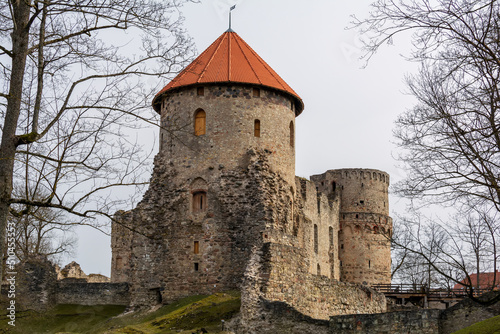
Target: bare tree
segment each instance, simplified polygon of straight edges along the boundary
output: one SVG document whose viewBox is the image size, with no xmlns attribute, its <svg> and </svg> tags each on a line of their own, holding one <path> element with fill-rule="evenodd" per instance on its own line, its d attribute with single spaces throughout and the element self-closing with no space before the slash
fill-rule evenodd
<svg viewBox="0 0 500 334">
<path fill-rule="evenodd" d="M 407 171 L 407 177 L 394 186 L 396 193 L 424 204 L 440 204 L 454 206 L 464 218 L 475 208 L 480 212 L 500 212 L 500 117 L 498 112 L 500 104 L 500 2 L 496 0 L 379 0 L 374 3 L 368 18 L 361 20 L 355 18 L 354 25 L 373 38 L 364 40 L 368 59 L 385 43 L 391 43 L 397 35 L 410 36 L 414 48 L 408 58 L 421 64 L 419 72 L 406 78 L 411 93 L 417 98 L 417 105 L 397 118 L 395 135 L 402 152 L 399 157 Z M 457 281 L 458 277 L 451 277 L 450 273 L 462 272 L 467 278 L 470 272 L 496 267 L 496 261 L 485 263 L 492 258 L 481 250 L 486 244 L 492 245 L 496 223 L 479 218 L 479 214 L 472 214 L 468 222 L 449 221 L 445 224 L 433 222 L 424 226 L 416 224 L 411 236 L 415 242 L 411 249 L 421 256 L 443 277 Z M 427 254 L 433 237 L 445 233 L 446 241 L 436 249 L 440 252 L 434 259 Z M 420 236 L 423 232 L 428 233 L 426 241 Z M 495 253 L 495 248 L 487 247 Z M 454 228 L 458 222 L 459 228 Z"/>
<path fill-rule="evenodd" d="M 49 207 L 40 207 L 25 205 L 14 205 L 15 212 L 24 211 L 24 214 L 17 216 L 9 215 L 9 221 L 15 225 L 16 229 L 15 240 L 16 246 L 14 251 L 17 260 L 21 262 L 27 259 L 40 256 L 46 257 L 56 263 L 63 255 L 72 255 L 76 244 L 76 240 L 74 232 L 75 223 L 67 220 L 63 211 L 54 209 Z M 36 195 L 22 196 L 26 198 L 41 197 Z"/>
<path fill-rule="evenodd" d="M 146 183 L 149 173 L 143 173 L 147 156 L 141 148 L 138 139 L 127 137 L 127 129 L 140 127 L 139 119 L 145 124 L 158 124 L 149 107 L 153 96 L 165 80 L 185 66 L 193 54 L 192 44 L 182 27 L 182 17 L 177 6 L 186 1 L 154 0 L 101 1 L 11 0 L 0 2 L 0 111 L 2 137 L 0 147 L 0 252 L 5 252 L 5 229 L 9 211 L 19 218 L 35 207 L 62 210 L 78 218 L 80 223 L 100 227 L 99 215 L 110 217 L 125 200 L 112 191 L 127 186 L 139 186 Z M 43 198 L 16 197 L 11 194 L 14 186 L 26 189 L 25 194 L 36 193 L 46 194 Z"/>
<path fill-rule="evenodd" d="M 397 268 L 393 273 L 393 279 L 398 282 L 428 285 L 428 289 L 435 288 L 441 288 L 450 289 L 459 283 L 472 298 L 476 297 L 477 291 L 494 290 L 498 279 L 494 273 L 493 280 L 489 286 L 480 286 L 478 281 L 471 280 L 471 274 L 479 275 L 492 269 L 495 274 L 498 258 L 495 241 L 498 237 L 499 230 L 494 217 L 489 216 L 487 212 L 481 211 L 476 208 L 467 212 L 461 212 L 446 220 L 425 217 L 418 211 L 410 213 L 408 217 L 398 216 L 395 220 L 394 236 L 392 240 L 393 254 Z"/>
</svg>

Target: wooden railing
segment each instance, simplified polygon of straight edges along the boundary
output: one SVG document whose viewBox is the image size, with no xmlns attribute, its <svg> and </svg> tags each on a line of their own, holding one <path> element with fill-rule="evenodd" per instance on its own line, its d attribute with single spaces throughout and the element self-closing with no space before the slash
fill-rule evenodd
<svg viewBox="0 0 500 334">
<path fill-rule="evenodd" d="M 425 295 L 429 298 L 462 298 L 467 297 L 468 293 L 466 289 L 429 289 L 426 285 L 414 284 L 380 284 L 376 285 L 373 285 L 372 288 L 387 295 L 400 295 L 404 294 L 411 295 Z M 489 289 L 481 289 L 477 290 L 474 290 L 474 296 L 477 296 L 489 291 Z"/>
</svg>

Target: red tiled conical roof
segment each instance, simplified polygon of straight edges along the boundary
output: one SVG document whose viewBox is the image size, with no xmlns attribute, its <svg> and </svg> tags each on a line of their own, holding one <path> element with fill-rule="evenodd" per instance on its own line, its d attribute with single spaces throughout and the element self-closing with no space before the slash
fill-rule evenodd
<svg viewBox="0 0 500 334">
<path fill-rule="evenodd" d="M 254 84 L 272 88 L 286 93 L 292 96 L 295 101 L 296 116 L 300 114 L 304 107 L 302 100 L 288 84 L 235 32 L 231 31 L 226 31 L 166 86 L 156 95 L 153 101 L 153 107 L 158 113 L 160 108 L 158 98 L 167 91 L 186 86 L 213 83 L 237 83 Z"/>
</svg>

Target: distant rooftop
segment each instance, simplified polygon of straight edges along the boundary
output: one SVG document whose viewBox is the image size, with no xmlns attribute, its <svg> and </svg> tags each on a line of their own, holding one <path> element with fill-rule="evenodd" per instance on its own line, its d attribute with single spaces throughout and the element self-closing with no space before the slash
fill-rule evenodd
<svg viewBox="0 0 500 334">
<path fill-rule="evenodd" d="M 304 108 L 304 104 L 299 96 L 238 34 L 229 29 L 225 32 L 216 40 L 188 66 L 182 71 L 166 86 L 156 95 L 153 101 L 153 107 L 158 113 L 160 109 L 158 98 L 163 94 L 169 91 L 182 87 L 196 85 L 215 83 L 239 83 L 260 85 L 278 90 L 288 94 L 294 99 L 296 116 L 300 114 Z"/>
</svg>

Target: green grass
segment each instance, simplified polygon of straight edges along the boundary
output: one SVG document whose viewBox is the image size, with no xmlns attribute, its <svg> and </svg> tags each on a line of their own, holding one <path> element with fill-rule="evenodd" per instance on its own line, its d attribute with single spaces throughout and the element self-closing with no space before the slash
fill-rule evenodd
<svg viewBox="0 0 500 334">
<path fill-rule="evenodd" d="M 227 292 L 206 296 L 192 296 L 164 306 L 153 312 L 138 312 L 120 315 L 125 310 L 124 306 L 103 305 L 97 306 L 61 305 L 45 313 L 41 314 L 32 311 L 16 312 L 16 327 L 9 326 L 4 311 L 0 316 L 0 333 L 74 333 L 111 334 L 188 333 L 192 333 L 204 328 L 210 333 L 220 333 L 221 318 L 227 320 L 239 312 L 240 304 L 240 297 L 239 292 Z"/>
<path fill-rule="evenodd" d="M 477 323 L 453 333 L 451 334 L 500 334 L 500 315 L 499 315 Z"/>
<path fill-rule="evenodd" d="M 16 326 L 14 327 L 7 324 L 8 320 L 4 313 L 0 318 L 0 332 L 12 333 L 93 333 L 94 328 L 104 323 L 109 319 L 121 313 L 125 310 L 125 306 L 107 305 L 86 306 L 76 305 L 58 305 L 53 309 L 44 313 L 39 313 L 32 311 L 16 311 Z"/>
</svg>

